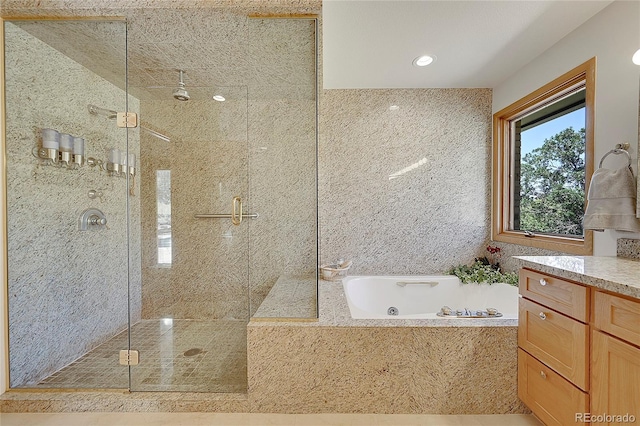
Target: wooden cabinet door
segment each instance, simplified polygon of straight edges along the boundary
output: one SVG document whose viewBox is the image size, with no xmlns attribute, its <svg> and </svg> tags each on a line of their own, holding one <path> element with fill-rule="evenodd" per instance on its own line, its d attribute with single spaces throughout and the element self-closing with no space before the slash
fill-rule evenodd
<svg viewBox="0 0 640 426">
<path fill-rule="evenodd" d="M 634 416 L 636 422 L 640 422 L 640 348 L 636 347 L 594 329 L 592 336 L 591 383 L 591 415 Z M 629 421 L 613 421 L 598 424 L 629 424 Z"/>
<path fill-rule="evenodd" d="M 593 320 L 593 325 L 600 330 L 640 347 L 640 301 L 628 299 L 605 293 L 599 291 L 595 291 L 595 310 Z"/>
</svg>

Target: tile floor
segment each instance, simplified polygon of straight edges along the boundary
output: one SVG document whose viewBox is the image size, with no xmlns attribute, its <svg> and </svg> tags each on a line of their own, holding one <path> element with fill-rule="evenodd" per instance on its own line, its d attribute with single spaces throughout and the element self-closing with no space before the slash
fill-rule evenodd
<svg viewBox="0 0 640 426">
<path fill-rule="evenodd" d="M 4 426 L 32 425 L 55 426 L 104 426 L 108 425 L 145 426 L 183 425 L 187 426 L 237 426 L 241 425 L 256 426 L 379 426 L 421 426 L 425 425 L 444 426 L 536 426 L 543 425 L 532 415 L 405 415 L 400 414 L 390 415 L 356 414 L 233 414 L 211 413 L 86 413 L 26 414 L 0 413 L 0 423 Z"/>
<path fill-rule="evenodd" d="M 140 365 L 131 367 L 131 390 L 140 391 L 221 392 L 245 393 L 247 388 L 246 322 L 237 320 L 217 320 L 213 321 L 160 319 L 139 321 L 131 329 L 131 348 L 140 351 Z M 35 388 L 129 388 L 128 368 L 119 364 L 119 351 L 128 347 L 129 334 L 125 331 L 94 349 L 79 359 L 40 382 Z"/>
</svg>

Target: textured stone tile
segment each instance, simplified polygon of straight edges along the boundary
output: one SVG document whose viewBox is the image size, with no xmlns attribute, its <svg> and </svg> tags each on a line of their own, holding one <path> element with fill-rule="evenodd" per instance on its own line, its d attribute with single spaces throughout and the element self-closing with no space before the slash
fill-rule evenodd
<svg viewBox="0 0 640 426">
<path fill-rule="evenodd" d="M 319 167 L 319 187 L 322 264 L 340 258 L 353 259 L 352 273 L 370 275 L 441 273 L 455 264 L 465 263 L 474 258 L 489 236 L 490 210 L 490 145 L 491 91 L 487 89 L 445 89 L 395 90 L 324 90 L 321 100 Z M 388 109 L 394 104 L 400 107 L 395 112 Z"/>
<path fill-rule="evenodd" d="M 297 85 L 279 81 L 279 98 L 246 101 L 251 92 L 241 87 L 212 87 L 229 99 L 223 103 L 200 100 L 181 102 L 170 100 L 142 100 L 142 121 L 155 131 L 171 136 L 171 142 L 162 149 L 154 138 L 142 137 L 142 151 L 145 164 L 143 210 L 143 235 L 150 241 L 143 243 L 144 279 L 150 286 L 143 288 L 144 314 L 151 317 L 160 313 L 200 318 L 208 316 L 246 318 L 249 300 L 253 313 L 280 275 L 315 275 L 316 244 L 315 193 L 315 136 L 315 101 L 300 100 Z M 203 38 L 204 42 L 219 30 L 227 34 L 228 47 L 236 44 L 233 40 L 242 40 L 260 51 L 264 38 L 247 38 L 250 31 L 267 32 L 286 42 L 302 43 L 296 52 L 313 56 L 308 44 L 315 36 L 307 21 L 247 20 L 224 14 L 210 22 L 215 28 Z M 170 272 L 156 271 L 154 251 L 156 201 L 153 197 L 155 171 L 171 169 L 172 241 L 173 261 Z M 242 196 L 245 212 L 259 212 L 258 220 L 246 220 L 240 227 L 232 226 L 229 219 L 193 219 L 196 213 L 230 213 L 233 196 Z M 264 49 L 279 56 L 269 55 L 251 59 L 256 70 L 287 55 L 281 43 L 273 42 Z M 166 55 L 176 50 L 176 46 L 160 41 L 156 45 Z M 172 12 L 157 19 L 185 19 L 183 12 Z M 241 44 L 232 55 L 246 57 Z M 247 275 L 247 256 L 250 260 L 251 273 Z M 246 65 L 241 62 L 235 65 L 239 70 Z M 168 286 L 172 291 L 155 291 Z M 150 19 L 156 19 L 154 14 L 144 13 Z M 176 84 L 171 81 L 160 81 L 160 84 Z M 197 21 L 189 32 L 198 29 Z M 251 290 L 247 299 L 247 282 Z M 187 79 L 195 73 L 187 71 Z"/>
<path fill-rule="evenodd" d="M 640 260 L 640 239 L 633 239 L 619 238 L 617 241 L 617 256 L 622 257 Z"/>
<path fill-rule="evenodd" d="M 249 396 L 253 411 L 298 413 L 321 412 L 403 413 L 521 413 L 527 411 L 517 398 L 516 385 L 516 327 L 465 327 L 447 328 L 431 327 L 375 328 L 353 327 L 271 326 L 255 327 L 253 322 L 248 328 Z M 488 391 L 479 393 L 472 383 L 486 383 Z M 287 353 L 286 362 L 282 362 L 282 353 Z"/>
<path fill-rule="evenodd" d="M 261 318 L 314 318 L 317 314 L 317 282 L 315 277 L 289 277 L 281 276 L 271 289 L 258 308 L 252 319 Z"/>
<path fill-rule="evenodd" d="M 105 117 L 89 115 L 86 105 L 93 104 L 110 109 L 125 110 L 125 93 L 91 71 L 91 67 L 83 67 L 15 25 L 6 23 L 7 85 L 7 119 L 9 279 L 10 357 L 12 387 L 33 384 L 69 363 L 121 330 L 128 320 L 126 206 L 127 188 L 125 179 L 108 177 L 104 171 L 86 166 L 78 170 L 39 166 L 30 151 L 39 145 L 39 130 L 46 127 L 84 137 L 86 155 L 104 159 L 106 149 L 114 146 L 124 151 L 126 147 L 126 133 Z M 88 207 L 100 208 L 107 217 L 109 228 L 78 232 L 78 216 Z M 133 318 L 140 317 L 140 273 L 129 275 Z M 131 266 L 139 265 L 139 228 L 134 221 L 131 225 Z M 90 23 L 95 30 L 115 37 L 115 25 L 108 23 L 103 27 L 96 23 Z M 134 131 L 129 137 L 129 150 L 138 153 L 139 139 Z M 132 197 L 129 206 L 133 215 L 139 214 L 139 198 Z M 103 198 L 91 200 L 88 196 L 89 189 L 102 190 Z M 83 33 L 76 25 L 70 24 L 72 34 Z M 130 107 L 137 110 L 137 100 L 129 98 Z M 112 387 L 107 379 L 99 387 Z M 61 29 L 65 24 L 59 22 L 51 25 Z M 32 30 L 38 25 L 23 23 Z M 124 25 L 120 23 L 120 32 L 124 35 Z"/>
</svg>

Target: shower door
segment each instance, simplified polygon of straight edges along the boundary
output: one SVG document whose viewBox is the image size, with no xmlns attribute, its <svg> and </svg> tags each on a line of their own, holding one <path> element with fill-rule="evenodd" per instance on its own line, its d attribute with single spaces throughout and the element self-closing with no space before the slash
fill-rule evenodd
<svg viewBox="0 0 640 426">
<path fill-rule="evenodd" d="M 163 391 L 246 392 L 246 325 L 249 318 L 248 295 L 248 222 L 253 221 L 248 197 L 247 88 L 242 86 L 228 87 L 197 85 L 187 69 L 183 80 L 190 100 L 178 100 L 172 97 L 172 86 L 147 89 L 140 99 L 141 182 L 142 278 L 142 308 L 140 321 L 132 321 L 131 349 L 139 352 L 139 364 L 131 367 L 131 391 Z M 214 101 L 213 95 L 224 96 L 224 101 Z"/>
<path fill-rule="evenodd" d="M 115 173 L 113 164 L 108 168 L 107 150 L 118 150 L 120 158 L 127 158 L 127 146 L 135 147 L 135 141 L 127 141 L 127 129 L 116 126 L 115 113 L 137 108 L 134 99 L 126 99 L 126 25 L 124 21 L 17 20 L 4 22 L 5 59 L 7 211 L 10 387 L 15 388 L 127 388 L 129 383 L 128 369 L 118 363 L 119 350 L 128 348 L 128 283 L 136 287 L 135 277 L 129 280 L 127 265 L 127 196 L 129 180 L 126 172 Z M 125 169 L 118 160 L 118 169 Z"/>
</svg>

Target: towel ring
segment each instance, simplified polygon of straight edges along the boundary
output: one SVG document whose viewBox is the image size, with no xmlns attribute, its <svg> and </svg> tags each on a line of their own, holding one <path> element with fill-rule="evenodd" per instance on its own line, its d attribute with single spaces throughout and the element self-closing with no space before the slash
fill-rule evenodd
<svg viewBox="0 0 640 426">
<path fill-rule="evenodd" d="M 599 163 L 599 168 L 602 168 L 602 164 L 605 158 L 611 154 L 626 154 L 626 155 L 628 159 L 628 167 L 631 169 L 632 160 L 630 155 L 629 152 L 623 149 L 616 148 L 607 152 L 601 159 Z"/>
</svg>

